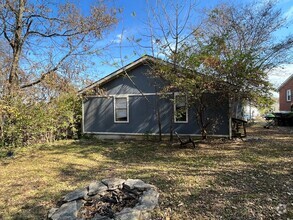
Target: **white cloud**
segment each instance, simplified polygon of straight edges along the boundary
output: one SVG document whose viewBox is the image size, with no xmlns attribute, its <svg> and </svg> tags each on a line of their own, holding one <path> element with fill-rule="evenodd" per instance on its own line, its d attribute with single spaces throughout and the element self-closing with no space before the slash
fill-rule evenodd
<svg viewBox="0 0 293 220">
<path fill-rule="evenodd" d="M 269 81 L 277 88 L 289 77 L 293 74 L 293 64 L 285 64 L 287 65 L 283 65 L 280 67 L 274 68 L 273 70 L 269 72 L 268 77 L 269 75 Z"/>
<path fill-rule="evenodd" d="M 123 43 L 123 41 L 127 40 L 127 39 L 131 33 L 132 32 L 127 31 L 129 30 L 124 30 L 124 28 L 120 33 L 116 35 L 114 41 L 113 39 L 113 43 L 119 44 Z"/>
<path fill-rule="evenodd" d="M 118 44 L 122 42 L 124 38 L 123 35 L 124 34 L 119 34 L 115 36 L 117 37 L 116 38 L 113 42 Z"/>
</svg>

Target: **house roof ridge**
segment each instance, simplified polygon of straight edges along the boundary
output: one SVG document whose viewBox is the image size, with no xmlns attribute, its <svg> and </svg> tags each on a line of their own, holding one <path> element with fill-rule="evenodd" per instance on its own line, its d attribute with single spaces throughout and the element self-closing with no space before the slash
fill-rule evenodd
<svg viewBox="0 0 293 220">
<path fill-rule="evenodd" d="M 158 58 L 154 58 L 156 57 L 146 54 L 133 61 L 120 68 L 96 81 L 82 89 L 78 91 L 78 94 L 81 94 L 88 90 L 93 88 L 96 86 L 112 80 L 113 79 L 117 77 L 122 73 L 135 67 L 138 65 L 142 64 L 143 62 L 148 60 L 153 62 L 157 60 L 161 60 Z"/>
<path fill-rule="evenodd" d="M 278 87 L 278 91 L 280 91 L 281 88 L 288 82 L 292 79 L 293 79 L 293 74 L 292 74 Z"/>
</svg>

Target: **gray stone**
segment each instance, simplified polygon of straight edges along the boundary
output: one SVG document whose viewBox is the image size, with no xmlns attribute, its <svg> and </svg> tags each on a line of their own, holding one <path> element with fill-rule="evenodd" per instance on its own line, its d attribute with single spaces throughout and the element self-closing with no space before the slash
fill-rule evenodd
<svg viewBox="0 0 293 220">
<path fill-rule="evenodd" d="M 142 195 L 139 200 L 139 204 L 137 204 L 134 208 L 138 210 L 151 210 L 155 208 L 158 204 L 159 193 L 154 189 L 150 189 L 146 191 Z"/>
<path fill-rule="evenodd" d="M 102 216 L 98 214 L 97 214 L 90 220 L 113 220 L 113 219 L 106 216 Z"/>
<path fill-rule="evenodd" d="M 85 204 L 85 200 L 76 200 L 77 204 L 77 210 L 81 210 L 79 209 Z"/>
<path fill-rule="evenodd" d="M 51 219 L 52 215 L 59 209 L 57 208 L 51 208 L 48 213 L 48 218 Z"/>
<path fill-rule="evenodd" d="M 134 188 L 140 191 L 143 191 L 148 190 L 153 188 L 153 189 L 157 188 L 155 186 L 150 184 L 143 183 L 141 184 L 136 184 L 135 183 Z"/>
<path fill-rule="evenodd" d="M 87 194 L 87 189 L 85 188 L 81 189 L 79 189 L 69 193 L 66 195 L 65 195 L 63 200 L 67 202 L 70 202 L 71 201 L 85 198 Z"/>
<path fill-rule="evenodd" d="M 125 184 L 123 184 L 125 188 L 129 190 L 133 190 L 135 188 L 140 191 L 143 191 L 151 188 L 155 188 L 156 187 L 150 184 L 147 184 L 141 180 L 139 179 L 128 179 L 123 183 Z"/>
<path fill-rule="evenodd" d="M 108 179 L 103 179 L 101 182 L 107 186 L 109 190 L 113 190 L 119 188 L 121 189 L 123 184 L 125 181 L 125 180 L 117 178 L 112 178 Z"/>
<path fill-rule="evenodd" d="M 90 183 L 89 188 L 88 195 L 91 196 L 98 194 L 102 194 L 109 188 L 106 185 L 101 182 L 99 182 L 95 181 L 95 182 Z"/>
<path fill-rule="evenodd" d="M 143 184 L 145 184 L 142 180 L 138 179 L 128 179 L 124 182 L 123 186 L 124 184 L 124 187 L 131 190 L 134 189 L 134 185 Z"/>
<path fill-rule="evenodd" d="M 118 220 L 140 220 L 141 212 L 141 211 L 129 208 L 124 208 L 122 211 L 116 214 L 115 213 L 115 218 L 113 219 Z"/>
<path fill-rule="evenodd" d="M 63 204 L 54 214 L 50 217 L 50 219 L 55 220 L 59 220 L 76 219 L 77 217 L 78 210 L 80 209 L 78 202 L 74 201 Z"/>
</svg>

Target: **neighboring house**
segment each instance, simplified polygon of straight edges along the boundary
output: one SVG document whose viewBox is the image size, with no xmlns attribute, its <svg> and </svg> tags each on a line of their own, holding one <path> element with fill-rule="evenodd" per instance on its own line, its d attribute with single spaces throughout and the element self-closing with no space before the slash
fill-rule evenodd
<svg viewBox="0 0 293 220">
<path fill-rule="evenodd" d="M 257 107 L 250 105 L 252 104 L 248 104 L 243 107 L 244 115 L 244 119 L 247 121 L 252 121 L 256 119 L 260 114 L 259 109 Z"/>
<path fill-rule="evenodd" d="M 166 82 L 162 78 L 158 77 L 153 73 L 152 66 L 156 59 L 150 56 L 144 56 L 101 79 L 80 91 L 83 96 L 83 106 L 82 123 L 83 133 L 99 135 L 102 138 L 115 138 L 151 135 L 158 135 L 161 127 L 161 135 L 169 135 L 171 129 L 182 135 L 200 136 L 200 128 L 197 123 L 194 112 L 192 108 L 187 108 L 186 97 L 176 92 L 164 94 L 160 93 Z M 208 109 L 207 117 L 212 118 L 216 125 L 210 129 L 208 134 L 223 137 L 228 137 L 231 133 L 231 121 L 228 116 L 229 108 L 229 102 L 221 100 L 215 95 L 209 94 L 207 97 L 215 108 Z"/>
<path fill-rule="evenodd" d="M 282 111 L 293 111 L 293 73 L 286 81 L 282 83 L 280 87 L 278 88 L 279 92 L 279 110 Z"/>
</svg>

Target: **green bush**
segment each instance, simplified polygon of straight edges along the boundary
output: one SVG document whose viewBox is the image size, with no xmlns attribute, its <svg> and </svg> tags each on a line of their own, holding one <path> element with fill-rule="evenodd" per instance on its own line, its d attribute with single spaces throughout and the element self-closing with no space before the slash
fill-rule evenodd
<svg viewBox="0 0 293 220">
<path fill-rule="evenodd" d="M 80 131 L 81 109 L 81 101 L 76 94 L 62 94 L 55 98 L 49 101 L 42 101 L 28 100 L 21 97 L 14 97 L 13 99 L 0 101 L 0 118 L 1 126 L 0 130 L 1 144 L 3 146 L 23 146 L 43 142 L 50 142 L 58 139 L 73 138 L 78 136 Z"/>
</svg>

